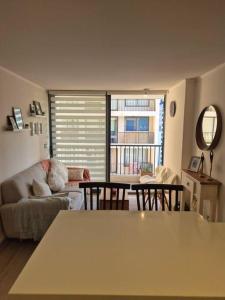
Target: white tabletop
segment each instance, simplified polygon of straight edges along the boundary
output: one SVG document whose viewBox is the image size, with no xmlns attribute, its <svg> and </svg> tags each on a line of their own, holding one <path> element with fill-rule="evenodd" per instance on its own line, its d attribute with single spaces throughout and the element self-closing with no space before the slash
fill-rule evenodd
<svg viewBox="0 0 225 300">
<path fill-rule="evenodd" d="M 90 212 L 80 211 L 62 211 L 57 217 L 46 234 L 10 291 L 10 297 L 21 300 L 46 299 L 122 299 L 135 299 L 131 296 L 139 296 L 139 299 L 168 299 L 179 299 L 183 296 L 187 299 L 213 299 L 217 297 L 225 298 L 225 224 L 216 224 L 205 222 L 198 214 L 183 212 L 146 212 L 112 211 L 94 211 Z"/>
</svg>

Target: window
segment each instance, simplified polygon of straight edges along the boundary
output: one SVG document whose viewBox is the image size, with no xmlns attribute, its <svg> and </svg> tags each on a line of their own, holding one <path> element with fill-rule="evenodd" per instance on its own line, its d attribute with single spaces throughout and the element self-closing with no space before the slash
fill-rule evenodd
<svg viewBox="0 0 225 300">
<path fill-rule="evenodd" d="M 118 101 L 114 99 L 112 99 L 111 102 L 111 110 L 115 110 L 113 111 L 118 110 Z"/>
<path fill-rule="evenodd" d="M 133 118 L 126 118 L 126 122 L 125 125 L 126 131 L 149 131 L 149 118 L 147 117 L 137 117 Z"/>
<path fill-rule="evenodd" d="M 89 169 L 91 174 L 92 180 L 105 180 L 106 152 L 106 100 L 105 96 L 63 96 L 55 96 L 51 97 L 51 124 L 52 146 L 52 153 L 54 157 L 69 166 L 78 166 Z"/>
<path fill-rule="evenodd" d="M 111 132 L 115 132 L 113 133 L 117 132 L 117 118 L 116 117 L 112 117 L 111 120 Z"/>
<path fill-rule="evenodd" d="M 126 131 L 137 131 L 136 122 L 136 118 L 126 118 Z"/>
<path fill-rule="evenodd" d="M 125 102 L 125 106 L 132 106 L 132 107 L 136 106 L 141 107 L 139 106 L 144 107 L 148 107 L 149 105 L 149 100 L 147 99 L 126 99 Z"/>
<path fill-rule="evenodd" d="M 117 143 L 117 119 L 116 117 L 112 117 L 111 120 L 111 143 Z"/>
<path fill-rule="evenodd" d="M 125 106 L 136 106 L 136 100 L 125 100 Z"/>
<path fill-rule="evenodd" d="M 149 128 L 148 119 L 147 117 L 141 117 L 143 118 L 138 118 L 138 131 L 148 131 Z"/>
</svg>

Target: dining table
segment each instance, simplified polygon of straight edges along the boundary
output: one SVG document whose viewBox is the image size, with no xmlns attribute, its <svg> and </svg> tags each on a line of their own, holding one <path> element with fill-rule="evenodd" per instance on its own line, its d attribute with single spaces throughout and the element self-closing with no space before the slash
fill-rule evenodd
<svg viewBox="0 0 225 300">
<path fill-rule="evenodd" d="M 194 212 L 113 211 L 99 211 L 62 211 L 58 214 L 10 290 L 8 299 L 21 300 L 68 300 L 72 299 L 89 300 L 122 299 L 120 300 L 153 299 L 159 300 L 166 299 L 170 300 L 193 299 L 225 299 L 225 223 L 211 223 L 204 220 L 201 215 Z"/>
</svg>

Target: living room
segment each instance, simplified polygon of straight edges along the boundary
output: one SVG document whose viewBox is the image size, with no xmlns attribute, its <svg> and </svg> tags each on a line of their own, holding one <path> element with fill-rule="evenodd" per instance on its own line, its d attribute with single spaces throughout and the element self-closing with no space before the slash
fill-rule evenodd
<svg viewBox="0 0 225 300">
<path fill-rule="evenodd" d="M 224 100 L 225 90 L 225 2 L 221 0 L 174 1 L 129 0 L 117 1 L 26 1 L 21 1 L 1 1 L 0 19 L 1 26 L 0 33 L 2 42 L 0 46 L 0 126 L 0 184 L 38 163 L 50 159 L 53 142 L 53 112 L 51 108 L 51 96 L 76 97 L 83 95 L 87 97 L 103 97 L 104 107 L 107 108 L 107 100 L 112 100 L 115 95 L 130 95 L 149 100 L 156 99 L 158 95 L 165 97 L 163 153 L 163 165 L 170 169 L 177 177 L 177 184 L 182 184 L 183 170 L 189 168 L 191 157 L 200 157 L 204 153 L 204 167 L 201 172 L 219 182 L 217 204 L 214 210 L 216 224 L 225 223 L 225 163 L 222 156 L 225 143 L 223 129 L 213 154 L 213 164 L 211 169 L 210 151 L 200 149 L 196 141 L 196 127 L 200 114 L 206 107 L 215 106 L 219 111 L 223 122 L 225 111 Z M 23 263 L 19 263 L 15 275 L 9 268 L 9 272 L 4 268 L 12 250 L 8 245 L 7 251 L 0 253 L 2 257 L 2 275 L 4 286 L 0 288 L 0 296 L 5 297 L 23 267 Z M 110 146 L 109 128 L 106 121 L 100 134 L 106 134 L 104 165 L 104 181 L 110 181 L 110 154 L 107 150 Z M 15 117 L 13 108 L 19 108 L 22 113 L 24 127 L 20 130 L 14 130 L 8 117 Z M 0 222 L 0 241 L 2 245 L 8 240 L 5 227 Z M 31 107 L 39 102 L 43 114 L 31 114 Z M 132 184 L 125 175 L 111 181 Z M 105 121 L 116 115 L 105 109 Z M 25 260 L 30 256 L 37 244 L 35 243 L 27 253 Z M 67 164 L 67 166 L 84 168 L 85 166 Z M 1 197 L 0 205 L 4 206 L 4 202 Z M 148 147 L 144 141 L 142 147 Z M 127 147 L 122 141 L 122 147 Z M 137 183 L 137 176 L 133 183 Z"/>
</svg>

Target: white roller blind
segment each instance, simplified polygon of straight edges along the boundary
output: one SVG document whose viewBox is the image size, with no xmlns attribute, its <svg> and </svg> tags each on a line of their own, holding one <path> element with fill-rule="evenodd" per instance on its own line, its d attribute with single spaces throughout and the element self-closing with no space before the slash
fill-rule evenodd
<svg viewBox="0 0 225 300">
<path fill-rule="evenodd" d="M 77 166 L 87 168 L 90 170 L 92 180 L 105 180 L 106 156 L 106 100 L 105 96 L 84 96 L 80 95 L 74 96 L 68 96 L 59 96 L 51 97 L 51 116 L 52 144 L 53 156 L 64 163 L 68 166 Z"/>
</svg>

